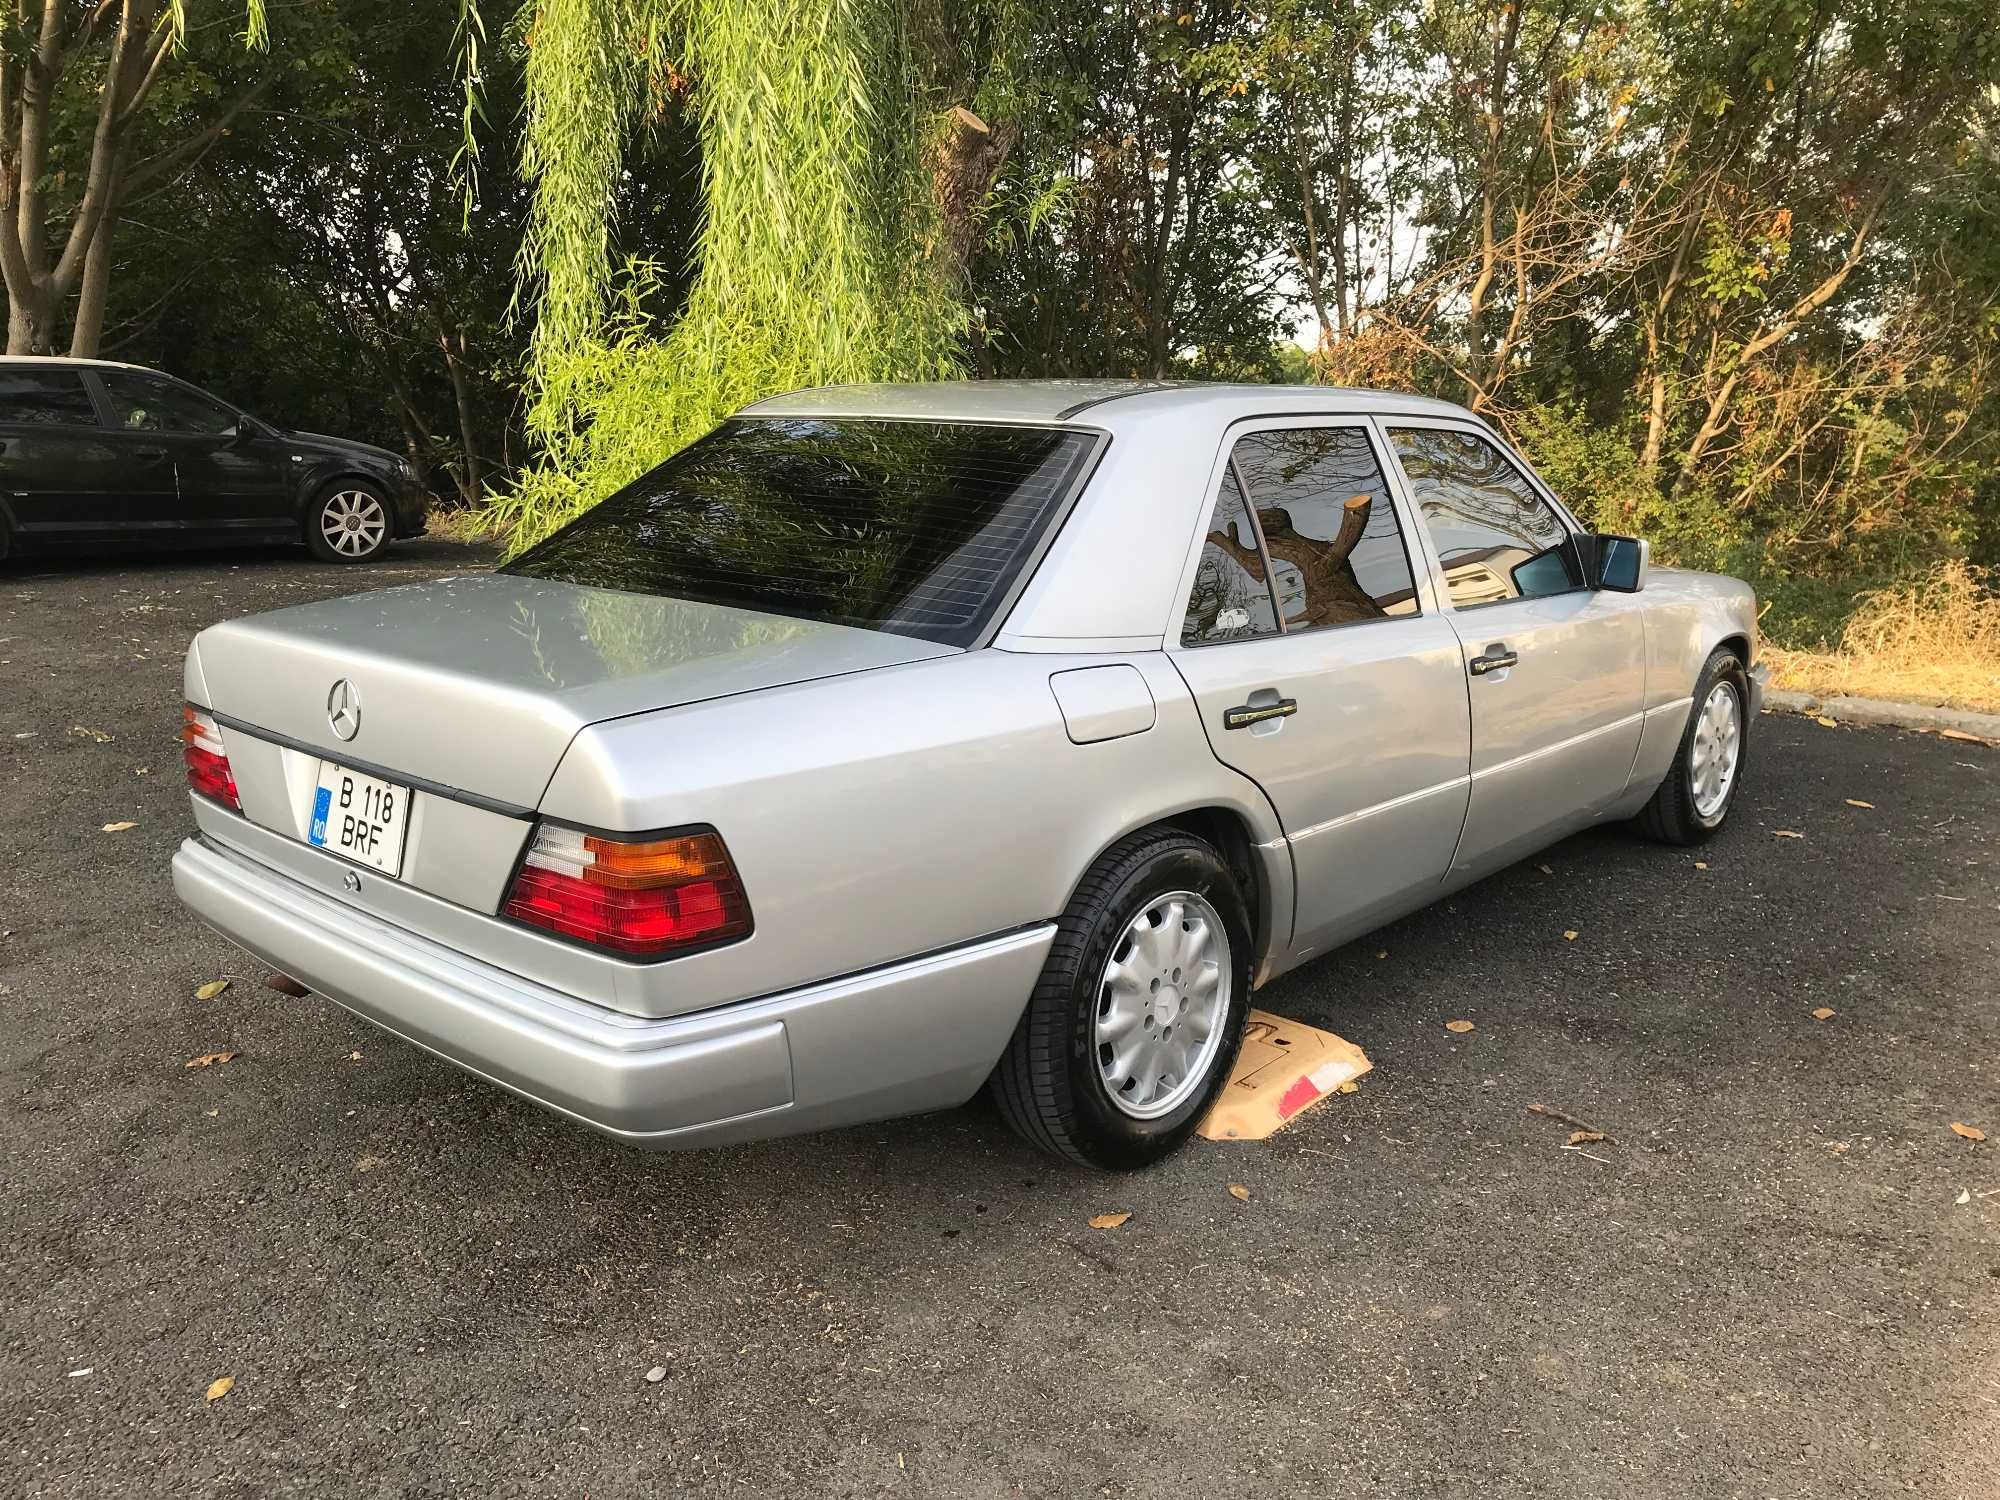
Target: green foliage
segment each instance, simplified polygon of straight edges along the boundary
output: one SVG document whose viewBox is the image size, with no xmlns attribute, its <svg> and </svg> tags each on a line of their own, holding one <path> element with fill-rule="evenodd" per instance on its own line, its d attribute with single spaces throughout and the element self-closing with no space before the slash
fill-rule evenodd
<svg viewBox="0 0 2000 1500">
<path fill-rule="evenodd" d="M 923 251 L 928 225 L 922 173 L 931 128 L 922 117 L 899 11 L 889 0 L 535 0 L 521 154 L 534 192 L 519 262 L 534 301 L 533 424 L 546 456 L 501 502 L 523 547 L 756 397 L 806 384 L 943 376 L 955 370 L 964 314 Z M 634 130 L 647 119 L 685 108 L 699 143 L 703 209 L 692 284 L 685 306 L 662 333 L 648 312 L 665 270 L 637 259 L 611 275 L 611 210 Z"/>
</svg>

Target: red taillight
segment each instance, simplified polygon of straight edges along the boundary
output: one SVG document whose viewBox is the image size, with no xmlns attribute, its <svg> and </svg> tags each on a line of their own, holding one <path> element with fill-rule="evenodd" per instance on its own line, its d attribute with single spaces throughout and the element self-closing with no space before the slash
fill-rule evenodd
<svg viewBox="0 0 2000 1500">
<path fill-rule="evenodd" d="M 642 956 L 658 956 L 747 936 L 752 925 L 748 903 L 725 845 L 714 831 L 697 831 L 644 841 L 619 840 L 542 823 L 503 906 L 501 914 L 590 945 Z"/>
<path fill-rule="evenodd" d="M 185 705 L 182 738 L 189 785 L 196 792 L 217 801 L 234 810 L 241 811 L 238 790 L 216 722 L 208 713 L 191 705 Z"/>
</svg>

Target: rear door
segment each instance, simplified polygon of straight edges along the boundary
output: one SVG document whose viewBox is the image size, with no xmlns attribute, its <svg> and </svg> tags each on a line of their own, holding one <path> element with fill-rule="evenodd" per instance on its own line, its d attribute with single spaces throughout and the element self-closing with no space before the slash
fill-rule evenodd
<svg viewBox="0 0 2000 1500">
<path fill-rule="evenodd" d="M 1298 892 L 1293 948 L 1301 954 L 1324 949 L 1370 927 L 1415 891 L 1439 883 L 1449 867 L 1466 811 L 1469 733 L 1467 692 L 1458 639 L 1441 615 L 1409 532 L 1413 523 L 1385 479 L 1386 459 L 1367 420 L 1249 422 L 1235 429 L 1211 489 L 1210 519 L 1188 589 L 1184 621 L 1169 654 L 1192 690 L 1217 756 L 1258 782 L 1276 807 L 1293 854 Z"/>
<path fill-rule="evenodd" d="M 1589 819 L 1623 793 L 1633 767 L 1643 715 L 1645 643 L 1642 611 L 1636 596 L 1591 590 L 1583 583 L 1568 519 L 1498 444 L 1474 423 L 1392 417 L 1382 423 L 1407 483 L 1444 589 L 1449 617 L 1461 640 L 1472 713 L 1471 801 L 1454 870 L 1477 874 L 1510 862 Z"/>
<path fill-rule="evenodd" d="M 183 531 L 221 537 L 250 533 L 295 530 L 281 444 L 239 427 L 242 414 L 191 386 L 146 372 L 112 369 L 97 373 L 116 433 L 138 463 L 164 462 L 171 477 L 172 502 L 158 518 Z"/>
<path fill-rule="evenodd" d="M 0 364 L 0 488 L 16 534 L 31 541 L 54 542 L 87 538 L 104 531 L 102 491 L 115 464 L 95 405 L 80 373 L 74 368 Z"/>
</svg>

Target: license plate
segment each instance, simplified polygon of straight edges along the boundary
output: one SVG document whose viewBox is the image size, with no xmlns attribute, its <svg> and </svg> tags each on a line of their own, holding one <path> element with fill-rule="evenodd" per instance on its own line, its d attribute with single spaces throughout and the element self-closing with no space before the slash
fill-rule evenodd
<svg viewBox="0 0 2000 1500">
<path fill-rule="evenodd" d="M 331 760 L 321 760 L 308 831 L 308 842 L 394 877 L 399 875 L 411 796 L 409 788 L 349 769 Z"/>
</svg>

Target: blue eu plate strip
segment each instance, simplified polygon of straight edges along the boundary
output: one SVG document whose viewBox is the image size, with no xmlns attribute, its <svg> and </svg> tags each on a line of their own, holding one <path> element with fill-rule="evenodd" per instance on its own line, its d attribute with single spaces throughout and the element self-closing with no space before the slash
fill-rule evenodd
<svg viewBox="0 0 2000 1500">
<path fill-rule="evenodd" d="M 323 847 L 326 841 L 327 822 L 330 809 L 331 789 L 327 787 L 317 787 L 309 833 L 309 843 Z"/>
</svg>

